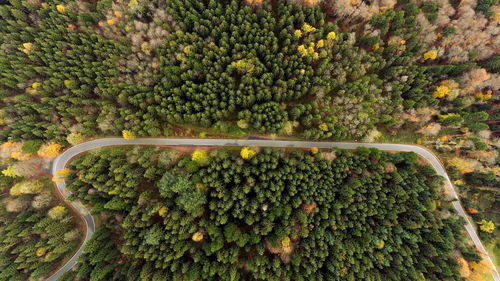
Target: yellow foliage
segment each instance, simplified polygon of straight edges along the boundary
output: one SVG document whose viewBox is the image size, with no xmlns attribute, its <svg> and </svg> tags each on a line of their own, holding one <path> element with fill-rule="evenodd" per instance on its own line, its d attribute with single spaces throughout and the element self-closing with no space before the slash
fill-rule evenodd
<svg viewBox="0 0 500 281">
<path fill-rule="evenodd" d="M 195 232 L 192 236 L 192 240 L 195 242 L 199 242 L 203 240 L 203 237 L 204 239 L 203 232 L 202 234 L 199 230 L 198 232 Z"/>
<path fill-rule="evenodd" d="M 64 84 L 66 88 L 70 89 L 72 86 L 71 80 L 64 80 Z"/>
<path fill-rule="evenodd" d="M 385 241 L 381 239 L 376 243 L 376 247 L 379 249 L 383 249 L 385 245 Z"/>
<path fill-rule="evenodd" d="M 36 82 L 32 83 L 31 87 L 35 90 L 37 90 L 41 85 L 41 83 L 39 82 Z"/>
<path fill-rule="evenodd" d="M 319 58 L 319 54 L 316 52 L 314 52 L 312 56 L 313 60 L 318 60 Z"/>
<path fill-rule="evenodd" d="M 141 45 L 141 51 L 148 55 L 152 53 L 150 52 L 154 49 L 153 48 L 149 42 L 143 42 Z"/>
<path fill-rule="evenodd" d="M 54 176 L 51 180 L 55 183 L 60 182 L 64 182 L 64 179 L 63 178 Z"/>
<path fill-rule="evenodd" d="M 85 137 L 82 134 L 78 133 L 70 133 L 66 138 L 66 139 L 71 145 L 75 145 L 80 143 L 84 141 Z"/>
<path fill-rule="evenodd" d="M 312 26 L 307 23 L 304 23 L 303 27 L 302 25 L 302 30 L 307 33 L 313 32 L 316 31 L 316 28 Z"/>
<path fill-rule="evenodd" d="M 450 88 L 447 86 L 442 85 L 437 87 L 435 92 L 433 93 L 433 97 L 436 98 L 442 98 L 448 95 L 450 91 Z"/>
<path fill-rule="evenodd" d="M 248 123 L 244 120 L 242 119 L 237 121 L 237 126 L 242 129 L 244 129 L 248 128 Z"/>
<path fill-rule="evenodd" d="M 380 48 L 380 44 L 378 43 L 376 43 L 376 44 L 372 46 L 372 50 L 375 51 L 379 49 Z"/>
<path fill-rule="evenodd" d="M 53 219 L 57 220 L 62 218 L 66 212 L 66 208 L 63 206 L 59 205 L 54 207 L 48 211 L 48 216 Z"/>
<path fill-rule="evenodd" d="M 484 219 L 476 224 L 480 225 L 480 230 L 481 230 L 488 233 L 493 233 L 493 232 L 495 228 L 493 221 L 488 221 Z"/>
<path fill-rule="evenodd" d="M 256 152 L 248 147 L 243 147 L 240 152 L 241 157 L 244 159 L 248 159 L 252 157 L 256 154 Z"/>
<path fill-rule="evenodd" d="M 67 168 L 62 168 L 64 169 L 61 169 L 57 171 L 56 170 L 56 175 L 62 177 L 66 177 L 70 175 L 71 171 L 71 170 Z"/>
<path fill-rule="evenodd" d="M 138 0 L 130 0 L 129 4 L 128 2 L 128 7 L 132 9 L 136 8 L 137 6 L 138 8 Z"/>
<path fill-rule="evenodd" d="M 232 67 L 233 65 L 239 72 L 244 73 L 253 73 L 255 69 L 255 67 L 252 59 L 242 59 L 232 63 Z"/>
<path fill-rule="evenodd" d="M 63 147 L 60 144 L 51 142 L 42 146 L 37 152 L 37 154 L 39 157 L 46 158 L 51 159 L 49 158 L 54 158 L 60 153 L 60 149 Z"/>
<path fill-rule="evenodd" d="M 306 56 L 308 53 L 308 52 L 304 45 L 299 45 L 297 49 L 299 53 L 300 53 L 302 57 Z"/>
<path fill-rule="evenodd" d="M 306 71 L 304 70 L 306 69 L 300 69 L 299 73 L 302 75 L 304 75 Z"/>
<path fill-rule="evenodd" d="M 316 52 L 315 51 L 314 46 L 310 45 L 307 49 L 307 54 L 312 55 Z"/>
<path fill-rule="evenodd" d="M 478 263 L 476 262 L 472 262 L 470 263 L 470 267 L 472 272 L 470 276 L 465 280 L 469 281 L 485 281 L 483 275 L 488 274 L 492 272 L 492 269 L 489 263 L 486 259 L 484 259 Z"/>
<path fill-rule="evenodd" d="M 470 270 L 469 266 L 467 262 L 464 258 L 460 257 L 458 259 L 457 257 L 457 262 L 459 265 L 459 271 L 460 275 L 462 278 L 466 278 L 469 277 L 471 273 Z"/>
<path fill-rule="evenodd" d="M 290 254 L 292 251 L 292 247 L 291 240 L 287 235 L 281 242 L 282 249 L 284 254 Z"/>
<path fill-rule="evenodd" d="M 60 4 L 56 6 L 57 11 L 60 12 L 64 12 L 66 9 L 64 5 Z"/>
<path fill-rule="evenodd" d="M 204 164 L 207 162 L 208 158 L 206 151 L 202 150 L 197 150 L 195 151 L 194 151 L 191 158 L 192 160 L 197 162 L 200 164 Z"/>
<path fill-rule="evenodd" d="M 11 188 L 9 192 L 12 196 L 18 196 L 22 194 L 37 194 L 43 191 L 44 185 L 43 183 L 37 180 L 32 180 L 34 181 L 24 181 L 17 183 L 13 186 Z"/>
<path fill-rule="evenodd" d="M 313 147 L 310 149 L 312 154 L 317 154 L 319 151 L 320 150 L 316 147 Z"/>
<path fill-rule="evenodd" d="M 327 124 L 325 123 L 323 123 L 318 126 L 320 130 L 324 131 L 328 131 L 329 129 Z"/>
<path fill-rule="evenodd" d="M 332 31 L 333 32 L 329 32 L 327 35 L 327 39 L 328 41 L 332 41 L 336 39 L 337 38 L 336 33 Z"/>
<path fill-rule="evenodd" d="M 14 170 L 13 166 L 8 166 L 6 169 L 2 170 L 2 174 L 5 176 L 10 177 L 17 177 L 19 176 Z"/>
<path fill-rule="evenodd" d="M 121 18 L 123 16 L 121 12 L 117 11 L 114 11 L 114 15 L 118 18 Z"/>
<path fill-rule="evenodd" d="M 454 166 L 458 169 L 460 174 L 471 172 L 481 167 L 477 160 L 470 159 L 466 159 L 457 157 L 455 157 L 450 160 L 449 160 L 448 164 Z"/>
<path fill-rule="evenodd" d="M 46 251 L 46 249 L 42 248 L 38 248 L 36 251 L 36 256 L 40 257 L 44 255 L 45 255 Z"/>
<path fill-rule="evenodd" d="M 135 139 L 135 135 L 129 130 L 123 130 L 122 133 L 123 138 L 129 140 Z"/>
<path fill-rule="evenodd" d="M 316 44 L 317 48 L 323 48 L 325 45 L 325 43 L 323 39 L 319 40 Z"/>
<path fill-rule="evenodd" d="M 13 151 L 11 154 L 11 158 L 21 161 L 25 161 L 30 159 L 31 158 L 31 154 L 26 154 L 19 151 Z"/>
<path fill-rule="evenodd" d="M 460 116 L 458 114 L 452 113 L 448 113 L 450 114 L 440 115 L 439 114 L 439 119 L 442 121 L 452 117 Z"/>
<path fill-rule="evenodd" d="M 23 47 L 22 51 L 27 54 L 28 54 L 28 55 L 32 53 L 33 48 L 33 44 L 29 42 L 25 43 L 23 43 Z"/>
<path fill-rule="evenodd" d="M 113 19 L 108 19 L 107 22 L 108 25 L 113 25 L 117 22 Z"/>
<path fill-rule="evenodd" d="M 159 215 L 163 217 L 166 213 L 167 213 L 168 209 L 167 207 L 162 207 L 158 212 Z"/>
<path fill-rule="evenodd" d="M 480 99 L 483 100 L 488 100 L 492 98 L 492 91 L 490 90 L 485 93 L 481 92 L 476 93 L 475 96 L 475 97 Z"/>
<path fill-rule="evenodd" d="M 45 2 L 44 2 L 41 4 L 42 8 L 47 8 L 48 6 L 49 5 Z"/>
<path fill-rule="evenodd" d="M 183 48 L 183 52 L 187 55 L 190 55 L 188 54 L 192 53 L 193 46 L 192 45 L 188 45 Z"/>
<path fill-rule="evenodd" d="M 424 61 L 427 60 L 435 60 L 437 58 L 438 52 L 437 50 L 432 50 L 425 52 L 423 55 Z"/>
<path fill-rule="evenodd" d="M 295 30 L 294 35 L 294 36 L 298 38 L 302 37 L 302 31 L 300 30 Z"/>
</svg>

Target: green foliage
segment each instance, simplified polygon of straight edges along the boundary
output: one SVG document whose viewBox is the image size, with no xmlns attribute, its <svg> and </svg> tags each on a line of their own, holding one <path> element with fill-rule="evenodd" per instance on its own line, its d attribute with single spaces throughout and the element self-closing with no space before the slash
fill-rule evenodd
<svg viewBox="0 0 500 281">
<path fill-rule="evenodd" d="M 247 161 L 241 161 L 237 152 L 219 151 L 211 156 L 206 165 L 193 172 L 186 172 L 184 163 L 135 184 L 148 187 L 148 191 L 125 198 L 103 188 L 93 197 L 88 197 L 88 187 L 99 189 L 99 182 L 121 167 L 95 174 L 90 179 L 86 174 L 104 157 L 111 163 L 122 163 L 125 171 L 137 170 L 141 166 L 135 162 L 124 162 L 124 158 L 131 160 L 132 149 L 103 149 L 99 153 L 85 155 L 75 161 L 84 175 L 73 182 L 73 186 L 84 184 L 87 188 L 73 190 L 78 198 L 87 198 L 91 204 L 117 200 L 134 202 L 130 209 L 122 210 L 123 219 L 115 230 L 101 229 L 86 247 L 76 275 L 68 273 L 65 280 L 79 276 L 76 280 L 150 280 L 159 275 L 168 280 L 291 280 L 359 280 L 397 280 L 395 276 L 416 280 L 422 276 L 429 280 L 460 280 L 456 264 L 451 256 L 454 241 L 461 238 L 459 222 L 451 218 L 444 220 L 437 214 L 435 202 L 439 197 L 437 191 L 442 181 L 431 168 L 418 165 L 415 153 L 391 154 L 372 149 L 361 149 L 355 153 L 336 149 L 334 160 L 327 160 L 299 151 L 288 153 L 282 150 L 265 149 Z M 193 233 L 204 235 L 202 241 L 192 241 Z M 306 212 L 305 204 L 314 205 L 314 212 Z M 117 225 L 111 216 L 109 225 Z M 287 248 L 281 243 L 288 240 Z"/>
<path fill-rule="evenodd" d="M 36 154 L 36 153 L 43 144 L 43 141 L 39 140 L 29 140 L 25 142 L 24 142 L 21 148 L 23 153 L 25 153 Z"/>
<path fill-rule="evenodd" d="M 427 1 L 422 4 L 421 8 L 426 14 L 427 19 L 432 23 L 436 20 L 438 16 L 437 11 L 438 13 L 438 3 L 435 1 Z"/>
<path fill-rule="evenodd" d="M 50 218 L 48 212 L 53 205 L 57 204 L 57 199 L 48 194 L 38 195 L 25 194 L 18 196 L 2 196 L 2 204 L 0 204 L 0 280 L 4 281 L 19 280 L 40 280 L 45 278 L 54 270 L 58 268 L 61 264 L 80 244 L 79 235 L 64 235 L 75 230 L 76 226 L 73 216 L 67 214 L 58 220 Z M 47 197 L 48 204 L 38 204 L 41 196 Z M 50 181 L 44 184 L 52 185 Z"/>
<path fill-rule="evenodd" d="M 490 72 L 497 73 L 500 71 L 500 55 L 495 55 L 497 56 L 493 56 L 480 63 L 479 62 L 480 66 L 486 69 Z"/>
<path fill-rule="evenodd" d="M 487 186 L 499 188 L 500 186 L 500 179 L 495 175 L 493 171 L 488 171 L 490 172 L 473 172 L 465 174 L 464 177 L 467 182 L 467 183 L 478 186 Z"/>
<path fill-rule="evenodd" d="M 242 119 L 250 125 L 244 132 L 293 134 L 312 139 L 360 139 L 373 129 L 391 129 L 398 124 L 397 116 L 404 110 L 437 105 L 438 101 L 431 96 L 436 80 L 458 75 L 475 65 L 470 64 L 430 66 L 431 62 L 420 63 L 420 29 L 415 18 L 422 9 L 431 20 L 437 13 L 437 1 L 427 1 L 420 4 L 400 2 L 395 7 L 369 18 L 369 26 L 353 20 L 348 29 L 343 22 L 327 20 L 326 6 L 307 7 L 281 0 L 252 7 L 242 0 L 216 1 L 197 0 L 129 3 L 115 7 L 111 1 L 87 1 L 83 4 L 67 0 L 65 12 L 57 12 L 56 3 L 48 3 L 47 7 L 24 4 L 0 7 L 0 29 L 5 55 L 0 58 L 1 140 L 42 139 L 66 143 L 66 136 L 77 127 L 83 138 L 98 135 L 117 135 L 124 130 L 132 131 L 139 136 L 157 136 L 169 131 L 172 124 L 185 123 L 212 128 L 221 133 L 242 134 L 235 122 Z M 192 173 L 198 168 L 193 164 L 188 164 Z M 110 17 L 116 11 L 120 16 Z M 443 32 L 450 35 L 451 29 Z"/>
<path fill-rule="evenodd" d="M 492 11 L 490 11 L 490 8 L 498 3 L 498 0 L 478 0 L 475 9 L 482 12 L 488 17 L 493 15 L 495 13 Z"/>
</svg>

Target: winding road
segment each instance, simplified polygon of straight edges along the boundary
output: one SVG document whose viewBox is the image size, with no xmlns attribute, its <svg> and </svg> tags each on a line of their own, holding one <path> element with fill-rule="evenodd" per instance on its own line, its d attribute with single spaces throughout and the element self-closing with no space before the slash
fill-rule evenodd
<svg viewBox="0 0 500 281">
<path fill-rule="evenodd" d="M 249 146 L 291 148 L 310 148 L 314 147 L 321 148 L 355 149 L 359 147 L 375 148 L 386 151 L 413 152 L 424 158 L 431 164 L 438 174 L 444 178 L 445 182 L 445 192 L 450 198 L 455 199 L 452 203 L 458 214 L 466 220 L 465 228 L 478 250 L 482 252 L 489 263 L 491 263 L 493 269 L 492 276 L 495 281 L 500 281 L 499 273 L 485 248 L 481 242 L 472 224 L 461 205 L 453 185 L 439 159 L 430 151 L 422 147 L 414 145 L 379 143 L 332 142 L 291 141 L 277 140 L 255 140 L 233 139 L 189 139 L 167 138 L 139 138 L 128 140 L 121 138 L 103 138 L 89 141 L 73 146 L 54 159 L 52 166 L 52 173 L 55 177 L 57 171 L 64 168 L 72 158 L 82 153 L 99 148 L 113 146 L 136 145 L 161 146 L 163 145 L 178 146 Z M 69 202 L 84 218 L 86 225 L 86 234 L 83 244 L 70 260 L 68 260 L 64 266 L 47 279 L 49 281 L 55 281 L 62 275 L 76 265 L 78 257 L 82 254 L 84 246 L 95 230 L 95 222 L 93 216 L 89 214 L 88 209 L 79 202 Z M 66 198 L 71 194 L 66 188 L 66 182 L 57 182 L 56 185 L 59 192 Z"/>
</svg>

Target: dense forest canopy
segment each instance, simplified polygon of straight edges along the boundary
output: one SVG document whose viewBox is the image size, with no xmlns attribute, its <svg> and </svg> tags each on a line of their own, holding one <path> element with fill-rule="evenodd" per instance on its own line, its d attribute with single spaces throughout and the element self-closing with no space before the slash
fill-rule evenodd
<svg viewBox="0 0 500 281">
<path fill-rule="evenodd" d="M 36 179 L 18 180 L 15 184 L 5 176 L 0 175 L 1 182 L 0 191 L 4 192 L 7 188 L 7 194 L 2 194 L 0 205 L 0 280 L 4 281 L 21 280 L 41 280 L 46 277 L 54 270 L 58 268 L 64 260 L 78 248 L 81 236 L 80 231 L 76 226 L 75 218 L 65 205 L 60 202 L 51 192 L 52 185 L 50 179 L 43 177 Z"/>
<path fill-rule="evenodd" d="M 260 152 L 247 148 L 240 151 L 220 150 L 210 152 L 196 151 L 189 157 L 167 149 L 141 148 L 128 149 L 114 148 L 84 155 L 72 162 L 71 169 L 76 171 L 69 187 L 77 198 L 91 205 L 93 214 L 107 214 L 107 226 L 101 229 L 86 248 L 83 263 L 75 272 L 68 273 L 64 280 L 84 279 L 103 280 L 384 280 L 461 280 L 452 252 L 459 246 L 473 260 L 480 258 L 462 244 L 461 223 L 453 217 L 443 219 L 439 213 L 449 211 L 445 204 L 439 200 L 442 181 L 432 168 L 418 164 L 416 155 L 411 153 L 390 154 L 376 150 L 361 149 L 355 153 L 339 150 L 317 153 L 278 150 L 265 148 Z"/>
<path fill-rule="evenodd" d="M 498 95 L 500 84 L 500 6 L 497 0 L 181 0 L 0 0 L 0 269 L 0 280 L 44 279 L 76 249 L 79 239 L 76 221 L 67 206 L 49 192 L 44 170 L 63 148 L 95 137 L 121 135 L 128 140 L 137 136 L 238 137 L 254 134 L 319 139 L 417 143 L 436 150 L 483 242 L 500 243 L 496 236 L 500 156 L 500 109 Z M 195 152 L 191 157 L 167 149 L 108 149 L 84 155 L 52 178 L 53 182 L 71 178 L 72 197 L 88 204 L 103 223 L 87 246 L 77 269 L 64 276 L 63 280 L 425 280 L 481 280 L 480 256 L 464 242 L 460 223 L 438 197 L 439 180 L 429 168 L 420 165 L 413 154 L 390 154 L 374 151 L 295 152 L 246 148 L 240 151 Z"/>
<path fill-rule="evenodd" d="M 447 56 L 445 43 L 429 37 L 435 30 L 427 30 L 426 21 L 436 17 L 443 8 L 433 2 L 390 1 L 384 6 L 375 1 L 365 15 L 343 13 L 352 8 L 333 1 L 305 1 L 303 5 L 282 1 L 218 1 L 214 0 L 164 1 L 53 1 L 49 2 L 10 0 L 9 4 L 0 6 L 1 55 L 0 59 L 1 135 L 3 139 L 43 139 L 66 143 L 69 134 L 80 134 L 88 137 L 101 134 L 116 135 L 126 129 L 141 137 L 168 134 L 178 123 L 213 128 L 220 132 L 239 130 L 264 133 L 295 134 L 314 139 L 325 138 L 345 139 L 362 138 L 377 130 L 392 130 L 401 126 L 401 114 L 425 108 L 435 108 L 451 89 L 449 85 L 441 86 L 437 83 L 478 67 L 461 59 Z M 498 71 L 498 59 L 487 60 L 493 46 L 486 45 L 472 58 L 481 59 L 485 68 L 492 72 Z M 477 7 L 480 16 L 497 6 L 484 4 Z M 462 115 L 449 111 L 459 116 L 447 120 L 450 125 Z M 478 132 L 486 127 L 473 123 Z M 450 27 L 456 31 L 455 23 L 448 20 Z M 455 34 L 447 30 L 450 39 Z M 487 41 L 483 35 L 477 40 Z M 360 9 L 368 5 L 362 2 Z"/>
</svg>

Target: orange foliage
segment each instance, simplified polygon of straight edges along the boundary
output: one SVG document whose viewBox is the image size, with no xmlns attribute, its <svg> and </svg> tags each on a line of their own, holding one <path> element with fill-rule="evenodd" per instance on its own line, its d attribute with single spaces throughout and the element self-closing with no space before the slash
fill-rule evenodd
<svg viewBox="0 0 500 281">
<path fill-rule="evenodd" d="M 470 281 L 483 281 L 485 280 L 483 276 L 484 275 L 490 273 L 491 273 L 492 270 L 490 265 L 488 261 L 484 259 L 479 263 L 475 262 L 471 262 L 470 264 L 471 272 L 470 276 L 465 280 Z"/>
<path fill-rule="evenodd" d="M 313 213 L 315 208 L 317 207 L 317 204 L 316 203 L 312 204 L 307 204 L 305 203 L 301 205 L 301 209 L 303 210 L 308 214 Z"/>
<path fill-rule="evenodd" d="M 478 212 L 478 210 L 474 208 L 466 208 L 467 213 L 472 214 L 470 215 L 474 214 L 477 214 Z"/>
<path fill-rule="evenodd" d="M 262 4 L 263 2 L 263 0 L 245 0 L 245 2 L 249 5 L 254 6 L 258 6 Z"/>
<path fill-rule="evenodd" d="M 320 0 L 303 0 L 303 4 L 306 6 L 311 7 L 315 6 L 319 4 Z"/>
<path fill-rule="evenodd" d="M 457 262 L 459 265 L 460 266 L 459 271 L 460 275 L 462 278 L 466 278 L 470 276 L 471 273 L 470 270 L 469 266 L 467 262 L 464 258 L 460 257 L 461 258 L 457 258 Z"/>
</svg>

